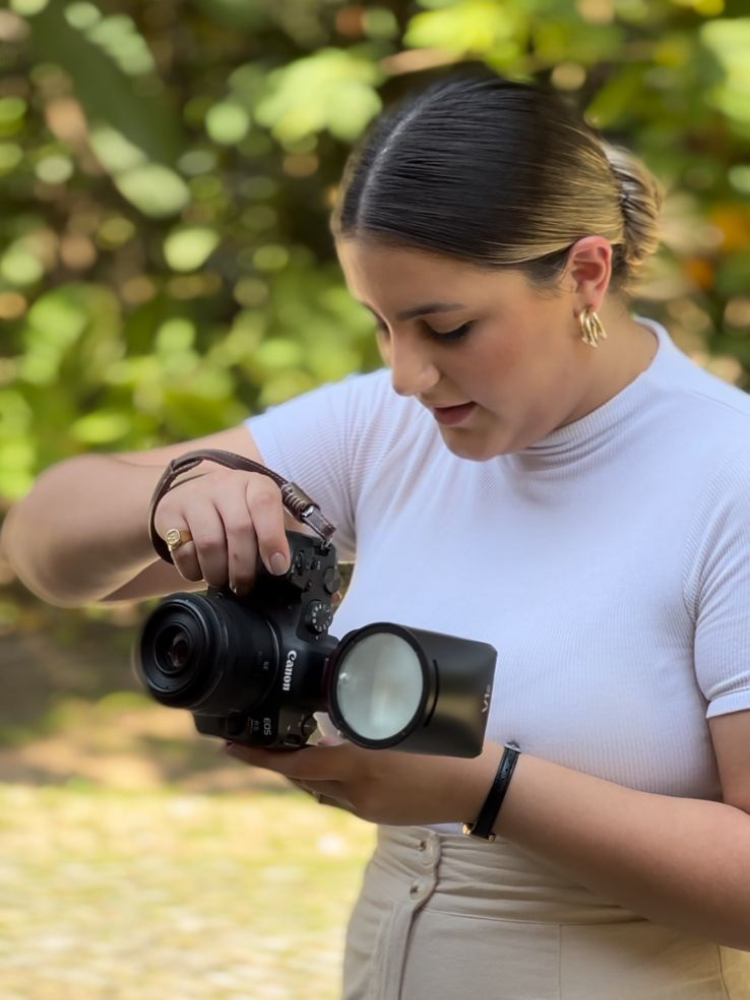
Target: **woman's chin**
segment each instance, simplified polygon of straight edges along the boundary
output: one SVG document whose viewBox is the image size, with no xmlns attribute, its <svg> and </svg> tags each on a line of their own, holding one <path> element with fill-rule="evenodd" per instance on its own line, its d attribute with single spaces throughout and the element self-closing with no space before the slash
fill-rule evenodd
<svg viewBox="0 0 750 1000">
<path fill-rule="evenodd" d="M 441 435 L 446 446 L 457 457 L 471 461 L 480 462 L 488 461 L 512 450 L 508 442 L 503 442 L 498 435 L 492 436 L 473 430 L 445 427 L 440 427 Z"/>
</svg>

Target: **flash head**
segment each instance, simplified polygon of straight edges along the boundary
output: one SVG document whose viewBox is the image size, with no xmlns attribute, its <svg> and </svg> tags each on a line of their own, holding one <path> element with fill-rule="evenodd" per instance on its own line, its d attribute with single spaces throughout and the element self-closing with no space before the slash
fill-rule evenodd
<svg viewBox="0 0 750 1000">
<path fill-rule="evenodd" d="M 444 755 L 448 746 L 451 756 L 471 757 L 480 754 L 486 723 L 497 651 L 488 644 L 382 621 L 348 633 L 329 657 L 327 689 L 330 716 L 339 731 L 355 744 L 372 749 L 394 747 L 407 752 Z"/>
</svg>

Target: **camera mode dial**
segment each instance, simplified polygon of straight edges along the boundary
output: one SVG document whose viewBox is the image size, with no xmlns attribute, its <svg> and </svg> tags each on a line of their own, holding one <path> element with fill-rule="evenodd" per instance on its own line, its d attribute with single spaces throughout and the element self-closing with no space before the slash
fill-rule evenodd
<svg viewBox="0 0 750 1000">
<path fill-rule="evenodd" d="M 307 627 L 317 634 L 321 634 L 327 631 L 333 620 L 333 615 L 330 607 L 326 604 L 319 600 L 314 600 L 309 603 L 305 612 L 304 620 Z"/>
</svg>

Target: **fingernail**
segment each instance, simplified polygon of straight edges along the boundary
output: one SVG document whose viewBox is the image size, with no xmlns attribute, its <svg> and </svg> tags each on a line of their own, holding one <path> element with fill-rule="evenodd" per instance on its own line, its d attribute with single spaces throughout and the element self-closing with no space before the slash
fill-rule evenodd
<svg viewBox="0 0 750 1000">
<path fill-rule="evenodd" d="M 273 575 L 282 575 L 287 572 L 288 564 L 286 557 L 281 553 L 277 552 L 272 555 L 270 559 L 270 565 Z"/>
</svg>

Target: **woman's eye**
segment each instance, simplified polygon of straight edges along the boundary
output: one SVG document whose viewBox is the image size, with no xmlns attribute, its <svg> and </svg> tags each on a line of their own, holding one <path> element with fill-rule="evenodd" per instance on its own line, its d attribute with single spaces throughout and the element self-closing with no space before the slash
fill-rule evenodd
<svg viewBox="0 0 750 1000">
<path fill-rule="evenodd" d="M 445 332 L 439 332 L 427 327 L 427 332 L 431 338 L 440 342 L 452 342 L 461 340 L 469 333 L 472 327 L 472 322 L 468 322 L 454 330 Z"/>
<path fill-rule="evenodd" d="M 449 343 L 459 341 L 468 335 L 473 326 L 473 322 L 468 322 L 451 331 L 441 332 L 434 330 L 425 323 L 424 328 L 425 332 L 429 338 L 442 343 Z M 390 336 L 390 332 L 386 326 L 378 322 L 376 326 L 378 334 L 387 340 Z"/>
</svg>

